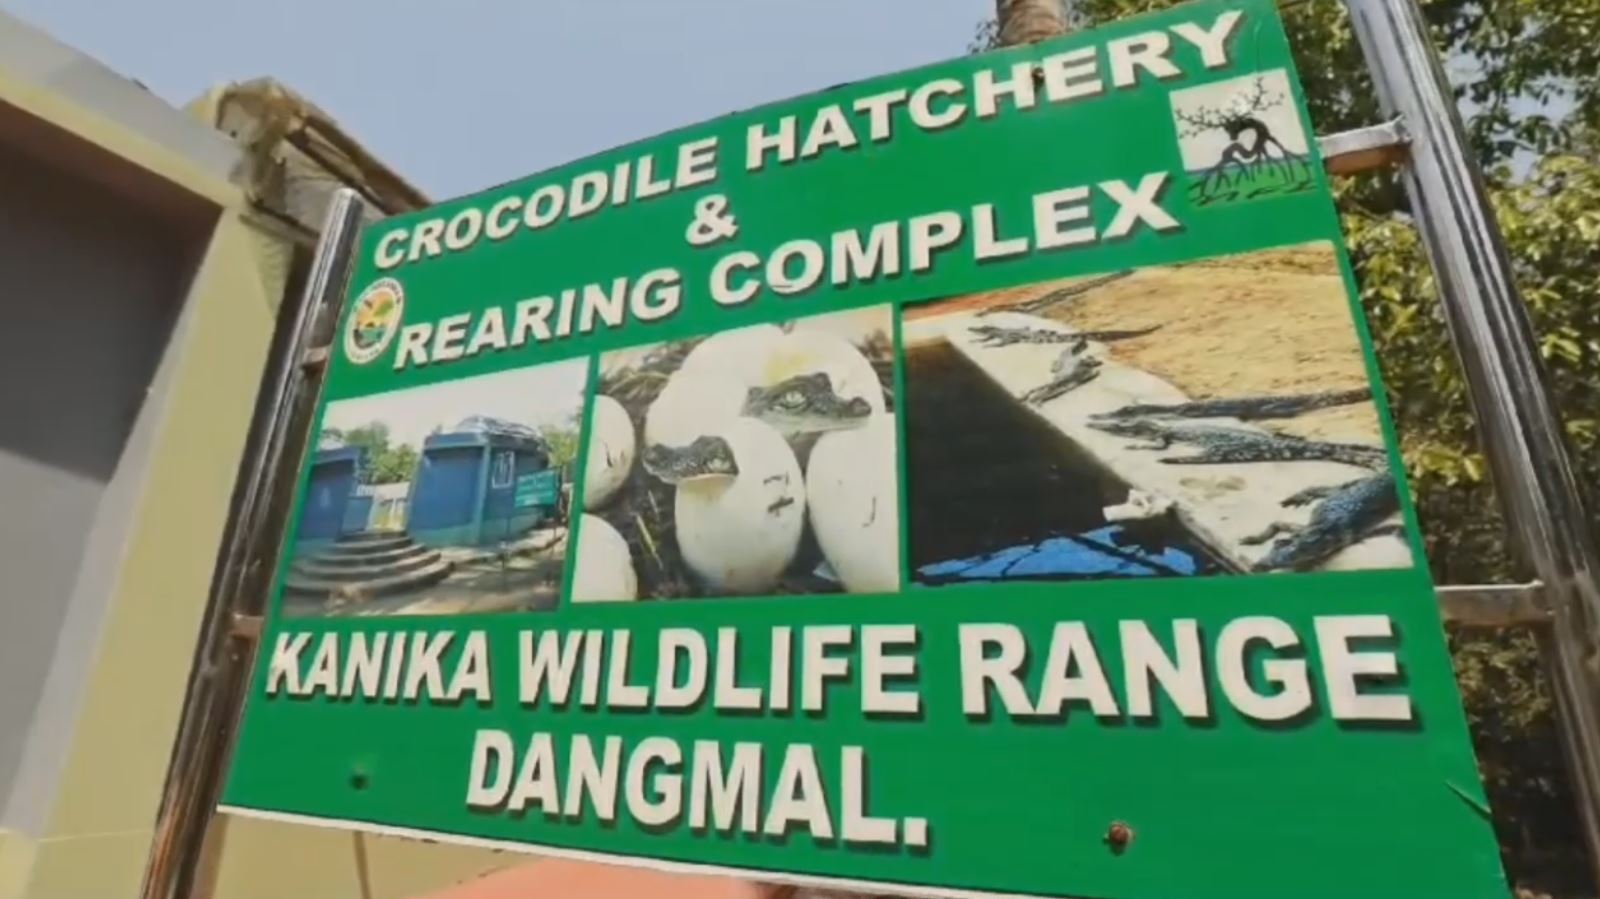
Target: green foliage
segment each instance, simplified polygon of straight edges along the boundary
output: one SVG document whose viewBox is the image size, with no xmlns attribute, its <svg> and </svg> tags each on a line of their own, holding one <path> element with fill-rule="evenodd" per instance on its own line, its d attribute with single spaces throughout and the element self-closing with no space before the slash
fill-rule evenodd
<svg viewBox="0 0 1600 899">
<path fill-rule="evenodd" d="M 1362 282 L 1364 303 L 1383 365 L 1421 513 L 1428 528 L 1430 558 L 1441 581 L 1482 582 L 1529 576 L 1507 554 L 1464 388 L 1442 324 L 1438 319 L 1435 288 L 1414 229 L 1400 216 L 1374 216 L 1347 206 L 1345 227 Z M 1532 314 L 1544 361 L 1586 484 L 1600 483 L 1600 245 L 1600 166 L 1581 153 L 1543 156 L 1526 178 L 1516 182 L 1500 171 L 1492 198 L 1510 250 L 1519 286 Z"/>
<path fill-rule="evenodd" d="M 1458 368 L 1437 310 L 1436 291 L 1414 228 L 1398 215 L 1377 216 L 1346 202 L 1344 221 L 1399 430 L 1435 577 L 1444 583 L 1503 582 L 1530 576 L 1510 553 Z M 1600 484 L 1600 395 L 1600 190 L 1600 165 L 1582 152 L 1544 155 L 1525 179 L 1515 180 L 1504 170 L 1493 173 L 1493 200 L 1511 255 L 1518 283 L 1531 312 L 1545 365 L 1594 510 L 1594 485 Z M 1521 631 L 1492 635 L 1452 634 L 1454 660 L 1507 864 L 1514 880 L 1569 896 L 1585 891 L 1586 871 L 1572 798 L 1563 773 L 1550 696 L 1533 637 Z"/>
<path fill-rule="evenodd" d="M 1450 73 L 1508 245 L 1517 281 L 1530 310 L 1552 389 L 1590 494 L 1589 509 L 1600 508 L 1593 486 L 1600 483 L 1600 0 L 1419 0 Z M 1397 422 L 1435 579 L 1443 583 L 1509 582 L 1529 576 L 1508 548 L 1462 378 L 1439 311 L 1436 290 L 1398 178 L 1391 172 L 1342 181 L 1336 191 L 1361 292 Z M 1493 634 L 1451 634 L 1455 663 L 1509 873 L 1518 886 L 1570 895 L 1591 892 L 1570 794 L 1562 772 L 1551 699 L 1534 636 L 1520 630 Z M 1362 57 L 1339 2 L 1300 0 L 1281 6 L 1314 122 L 1322 134 L 1381 120 Z M 1175 5 L 1178 0 L 1077 0 L 1077 13 L 1091 24 Z M 993 26 L 979 28 L 975 51 L 993 46 Z"/>
<path fill-rule="evenodd" d="M 1486 166 L 1504 162 L 1518 149 L 1544 153 L 1572 144 L 1575 136 L 1600 124 L 1600 0 L 1418 0 L 1463 101 L 1469 104 L 1469 126 Z M 1331 0 L 1297 0 L 1280 4 L 1314 119 L 1325 132 L 1376 122 L 1377 107 L 1357 42 L 1347 24 L 1342 4 Z M 1085 22 L 1096 23 L 1177 5 L 1175 0 L 1077 0 L 1075 6 Z"/>
<path fill-rule="evenodd" d="M 978 53 L 993 49 L 998 45 L 999 31 L 995 20 L 987 20 L 980 23 L 975 32 L 973 39 L 969 42 L 968 49 L 969 53 Z"/>
<path fill-rule="evenodd" d="M 368 484 L 400 483 L 411 480 L 419 460 L 419 453 L 410 444 L 391 445 L 389 429 L 384 423 L 374 421 L 368 424 L 346 430 L 327 428 L 322 431 L 322 440 L 337 440 L 348 446 L 366 449 L 366 465 L 362 473 L 362 482 Z"/>
<path fill-rule="evenodd" d="M 420 457 L 414 448 L 406 444 L 389 448 L 375 457 L 368 471 L 367 482 L 373 484 L 400 483 L 410 481 L 415 473 Z"/>
<path fill-rule="evenodd" d="M 1538 666 L 1538 647 L 1534 635 L 1521 628 L 1499 633 L 1494 640 L 1451 633 L 1451 648 L 1457 676 L 1466 700 L 1467 715 L 1508 872 L 1521 897 L 1549 896 L 1574 897 L 1594 895 L 1583 851 L 1580 825 L 1566 779 L 1551 698 Z"/>
<path fill-rule="evenodd" d="M 551 458 L 551 467 L 560 470 L 564 478 L 571 478 L 575 472 L 574 463 L 579 453 L 580 443 L 580 425 L 581 413 L 574 412 L 566 421 L 559 424 L 544 425 L 539 427 L 539 432 L 550 448 Z"/>
</svg>

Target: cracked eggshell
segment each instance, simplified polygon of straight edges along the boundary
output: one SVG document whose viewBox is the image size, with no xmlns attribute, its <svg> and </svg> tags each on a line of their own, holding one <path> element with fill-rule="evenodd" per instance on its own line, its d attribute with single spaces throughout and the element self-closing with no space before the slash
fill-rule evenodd
<svg viewBox="0 0 1600 899">
<path fill-rule="evenodd" d="M 584 509 L 590 512 L 605 505 L 626 481 L 633 466 L 636 453 L 636 441 L 632 422 L 622 405 L 609 396 L 596 395 L 591 422 L 591 432 L 584 479 Z"/>
<path fill-rule="evenodd" d="M 676 490 L 674 511 L 677 542 L 685 562 L 709 591 L 724 594 L 761 594 L 774 587 L 796 554 L 804 522 L 806 503 L 802 475 L 792 449 L 775 428 L 751 417 L 729 421 L 714 432 L 729 443 L 740 471 L 736 477 L 681 483 Z"/>
<path fill-rule="evenodd" d="M 875 414 L 885 412 L 884 392 L 876 372 L 864 354 L 848 341 L 832 333 L 798 328 L 792 333 L 785 335 L 771 347 L 761 360 L 755 383 L 765 386 L 772 386 L 794 376 L 816 372 L 826 373 L 836 393 L 845 398 L 863 398 Z"/>
<path fill-rule="evenodd" d="M 658 445 L 682 447 L 739 415 L 747 390 L 740 381 L 699 369 L 694 370 L 682 369 L 672 375 L 646 412 L 643 437 L 645 446 Z"/>
<path fill-rule="evenodd" d="M 691 374 L 707 375 L 725 379 L 730 378 L 742 385 L 755 383 L 756 373 L 762 362 L 785 336 L 784 331 L 775 324 L 761 324 L 715 333 L 705 338 L 686 355 L 680 366 L 680 371 Z"/>
<path fill-rule="evenodd" d="M 579 523 L 579 542 L 574 568 L 571 598 L 573 602 L 628 601 L 637 599 L 637 579 L 627 542 L 610 523 L 596 515 L 583 514 Z"/>
<path fill-rule="evenodd" d="M 817 443 L 809 458 L 806 477 L 808 513 L 821 550 L 849 593 L 896 592 L 900 587 L 900 543 L 896 417 L 888 413 L 874 416 L 862 427 L 826 433 Z"/>
</svg>

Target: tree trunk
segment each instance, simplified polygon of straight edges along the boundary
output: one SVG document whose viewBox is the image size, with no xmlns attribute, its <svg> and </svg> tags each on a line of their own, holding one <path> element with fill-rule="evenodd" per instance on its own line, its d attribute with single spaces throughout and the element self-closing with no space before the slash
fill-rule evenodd
<svg viewBox="0 0 1600 899">
<path fill-rule="evenodd" d="M 1015 46 L 1034 43 L 1061 35 L 1067 31 L 1067 25 L 1063 0 L 996 0 L 998 42 L 1000 46 Z"/>
</svg>

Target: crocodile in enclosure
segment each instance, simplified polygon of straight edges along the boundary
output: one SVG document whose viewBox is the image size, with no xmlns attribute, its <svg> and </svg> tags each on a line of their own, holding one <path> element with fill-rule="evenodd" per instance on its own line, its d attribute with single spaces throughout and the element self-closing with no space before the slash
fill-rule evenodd
<svg viewBox="0 0 1600 899">
<path fill-rule="evenodd" d="M 1133 275 L 1134 271 L 1130 270 L 1110 274 L 1082 281 L 1048 293 L 1034 299 L 1006 306 L 993 307 L 982 311 L 979 316 L 1001 312 L 1013 312 L 1036 313 L 1075 298 L 1100 287 Z"/>
<path fill-rule="evenodd" d="M 1050 381 L 1028 391 L 1021 396 L 1022 401 L 1033 404 L 1040 404 L 1053 400 L 1098 377 L 1102 363 L 1092 356 L 1081 355 L 1068 348 L 1055 362 L 1052 367 L 1053 376 Z"/>
<path fill-rule="evenodd" d="M 1399 526 L 1384 524 L 1399 508 L 1398 492 L 1390 474 L 1386 471 L 1341 485 L 1304 490 L 1285 500 L 1283 505 L 1299 505 L 1320 500 L 1304 528 L 1276 523 L 1260 534 L 1244 539 L 1243 543 L 1255 545 L 1279 536 L 1268 553 L 1252 566 L 1252 571 L 1261 572 L 1282 569 L 1304 570 L 1323 561 L 1336 552 L 1375 536 L 1404 532 Z"/>
<path fill-rule="evenodd" d="M 1363 388 L 1302 394 L 1256 396 L 1212 399 L 1176 404 L 1132 404 L 1113 411 L 1096 415 L 1096 419 L 1124 419 L 1144 417 L 1161 418 L 1197 418 L 1230 417 L 1242 420 L 1254 420 L 1288 418 L 1316 410 L 1362 402 L 1371 400 L 1371 390 Z"/>
<path fill-rule="evenodd" d="M 1160 325 L 1137 329 L 1067 332 L 1050 329 L 1026 327 L 1005 327 L 989 325 L 970 326 L 969 331 L 978 337 L 977 343 L 984 346 L 1003 347 L 1018 344 L 1080 344 L 1090 341 L 1108 342 L 1130 339 L 1147 335 L 1159 329 Z"/>
<path fill-rule="evenodd" d="M 1200 452 L 1189 456 L 1162 459 L 1163 464 L 1211 464 L 1304 461 L 1331 461 L 1373 469 L 1387 470 L 1388 458 L 1385 448 L 1366 445 L 1310 440 L 1293 436 L 1214 426 L 1192 425 L 1172 425 L 1141 419 L 1137 420 L 1092 420 L 1087 423 L 1094 429 L 1118 436 L 1149 440 L 1148 444 L 1129 447 L 1139 449 L 1162 450 L 1179 443 L 1200 447 Z"/>
</svg>

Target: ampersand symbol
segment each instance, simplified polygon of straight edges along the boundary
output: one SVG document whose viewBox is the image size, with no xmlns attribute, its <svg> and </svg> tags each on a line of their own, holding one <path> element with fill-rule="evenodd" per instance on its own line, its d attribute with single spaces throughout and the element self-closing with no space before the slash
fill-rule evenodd
<svg viewBox="0 0 1600 899">
<path fill-rule="evenodd" d="M 725 195 L 718 194 L 702 198 L 696 205 L 694 218 L 687 229 L 686 238 L 692 246 L 706 246 L 735 236 L 738 232 L 737 218 L 728 211 L 729 202 Z"/>
</svg>

